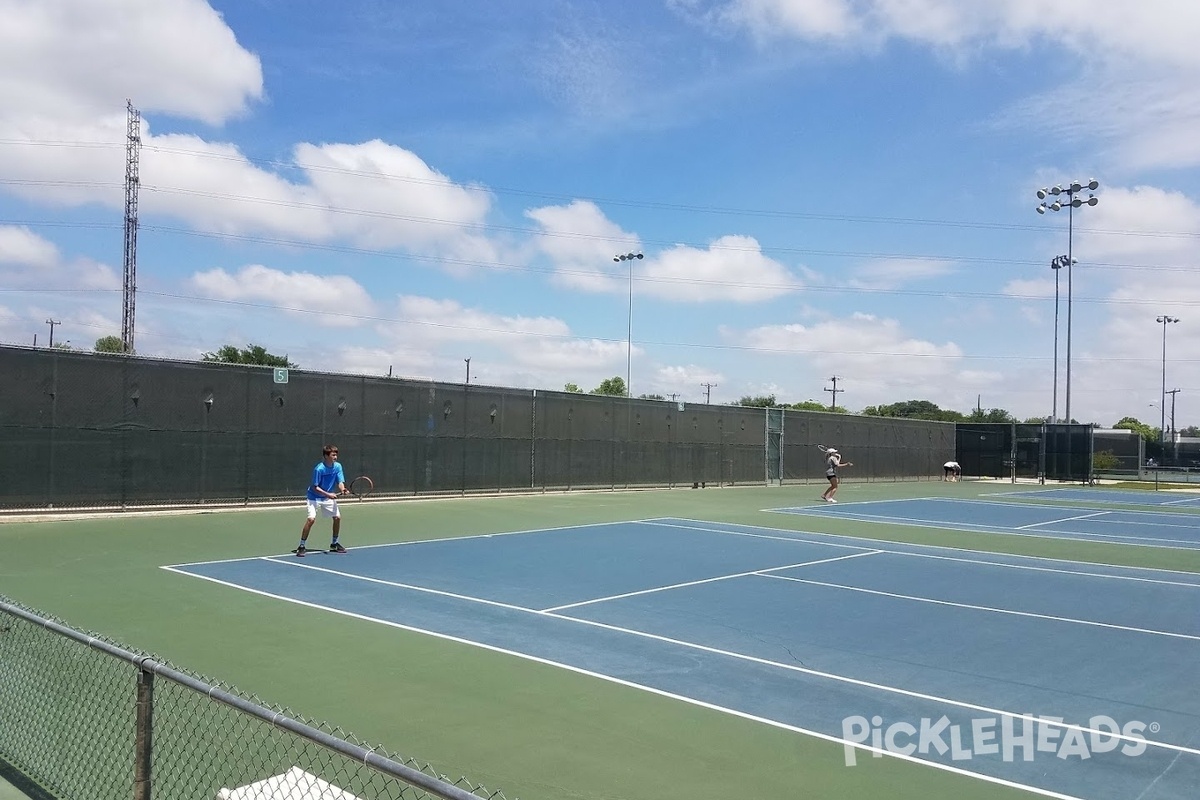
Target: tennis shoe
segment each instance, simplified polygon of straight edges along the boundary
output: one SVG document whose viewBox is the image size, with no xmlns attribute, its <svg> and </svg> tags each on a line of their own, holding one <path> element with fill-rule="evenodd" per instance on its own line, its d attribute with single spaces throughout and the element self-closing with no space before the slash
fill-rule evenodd
<svg viewBox="0 0 1200 800">
<path fill-rule="evenodd" d="M 837 503 L 838 501 L 834 498 L 828 498 L 828 502 L 833 503 Z"/>
<path fill-rule="evenodd" d="M 339 543 L 331 543 L 329 550 L 330 553 L 334 553 L 345 554 L 347 551 L 345 547 Z"/>
<path fill-rule="evenodd" d="M 305 557 L 307 553 L 307 549 L 303 546 L 298 547 L 292 552 L 298 557 Z"/>
</svg>

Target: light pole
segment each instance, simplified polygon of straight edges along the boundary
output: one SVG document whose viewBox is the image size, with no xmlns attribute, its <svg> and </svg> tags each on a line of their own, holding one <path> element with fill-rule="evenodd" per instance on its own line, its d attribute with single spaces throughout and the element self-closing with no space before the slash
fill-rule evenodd
<svg viewBox="0 0 1200 800">
<path fill-rule="evenodd" d="M 1054 329 L 1054 356 L 1053 379 L 1053 389 L 1052 422 L 1058 423 L 1057 408 L 1058 368 L 1058 358 L 1059 350 L 1058 341 L 1059 319 L 1059 277 L 1061 268 L 1068 265 L 1070 256 L 1060 255 L 1052 259 L 1050 266 L 1054 270 L 1055 280 L 1055 306 Z"/>
<path fill-rule="evenodd" d="M 1068 251 L 1065 264 L 1068 270 L 1068 296 L 1066 362 L 1065 420 L 1069 425 L 1072 419 L 1071 412 L 1072 294 L 1072 266 L 1075 262 L 1072 255 L 1073 241 L 1073 210 L 1084 205 L 1095 206 L 1099 201 L 1091 192 L 1098 188 L 1098 181 L 1092 179 L 1086 185 L 1076 181 L 1066 187 L 1058 186 L 1039 189 L 1036 193 L 1038 199 L 1043 201 L 1035 208 L 1039 214 L 1045 214 L 1047 210 L 1058 211 L 1066 205 L 1069 213 L 1068 236 Z M 1090 194 L 1086 200 L 1076 195 L 1087 189 Z M 1057 199 L 1065 194 L 1067 198 L 1065 203 Z M 1048 197 L 1054 197 L 1050 202 L 1046 202 Z"/>
<path fill-rule="evenodd" d="M 1165 417 L 1166 383 L 1165 379 L 1166 357 L 1166 333 L 1168 324 L 1173 323 L 1178 323 L 1180 320 L 1174 317 L 1163 315 L 1156 318 L 1158 323 L 1162 324 L 1163 328 L 1162 347 L 1162 393 L 1160 397 L 1160 444 L 1163 444 L 1165 454 Z"/>
<path fill-rule="evenodd" d="M 470 364 L 472 358 L 468 357 L 464 359 L 466 366 L 466 377 L 465 384 L 469 386 L 470 378 Z"/>
<path fill-rule="evenodd" d="M 645 258 L 641 252 L 631 253 L 619 254 L 613 257 L 614 262 L 628 261 L 628 314 L 627 337 L 627 362 L 626 391 L 627 397 L 632 397 L 631 386 L 631 346 L 632 324 L 632 260 Z"/>
</svg>

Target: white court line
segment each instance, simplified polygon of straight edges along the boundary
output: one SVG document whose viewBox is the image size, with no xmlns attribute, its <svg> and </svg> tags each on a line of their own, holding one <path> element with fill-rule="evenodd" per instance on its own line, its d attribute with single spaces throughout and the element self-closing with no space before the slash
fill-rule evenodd
<svg viewBox="0 0 1200 800">
<path fill-rule="evenodd" d="M 1012 564 L 980 558 L 970 558 L 883 548 L 877 550 L 883 554 L 951 561 L 1024 570 L 1149 583 L 1200 589 L 1200 574 L 1157 568 L 1096 564 L 1092 562 L 1079 562 L 1035 556 L 1002 553 L 988 554 L 999 557 L 1058 563 L 1085 564 L 1092 566 L 1109 566 L 1115 569 L 1122 569 L 1161 573 L 1195 575 L 1199 582 L 1172 581 L 1155 578 L 1089 572 L 1078 570 L 1034 566 L 1025 564 Z M 799 537 L 814 536 L 872 542 L 878 544 L 879 540 L 866 540 L 838 534 L 745 526 L 762 530 L 785 532 L 795 534 L 790 536 L 759 534 L 742 531 L 702 527 L 702 523 L 683 525 L 661 521 L 653 521 L 644 524 L 723 533 L 730 535 L 769 539 L 851 549 L 861 549 L 868 546 L 815 541 Z M 906 546 L 923 550 L 929 549 L 973 553 L 977 551 L 940 545 L 926 545 L 913 543 Z"/>
<path fill-rule="evenodd" d="M 1111 514 L 1112 512 L 1108 510 L 1103 510 L 1090 513 L 1058 518 L 1053 519 L 1021 526 L 1015 526 L 1013 530 L 1024 530 L 1045 525 L 1050 525 L 1098 517 Z"/>
<path fill-rule="evenodd" d="M 1193 504 L 1197 503 L 1200 498 L 1192 497 L 1186 497 L 1176 500 L 1164 501 L 1155 505 L 1168 506 L 1191 503 Z"/>
<path fill-rule="evenodd" d="M 893 516 L 837 513 L 832 515 L 824 515 L 826 519 L 838 519 L 878 524 L 903 524 L 909 526 L 970 533 L 988 533 L 1044 539 L 1070 540 L 1075 539 L 1086 541 L 1095 539 L 1099 543 L 1133 547 L 1158 547 L 1165 549 L 1200 550 L 1200 541 L 1144 537 L 1123 536 L 1116 534 L 1098 534 L 1074 531 L 1048 532 L 1044 533 L 1026 532 L 1013 528 L 961 522 L 941 523 L 934 521 Z M 803 511 L 797 511 L 795 506 L 777 509 L 767 509 L 772 513 L 783 513 L 795 516 L 824 516 Z M 1157 544 L 1160 542 L 1170 542 L 1175 544 Z M 1114 541 L 1124 539 L 1129 541 Z"/>
<path fill-rule="evenodd" d="M 693 698 L 569 664 L 456 636 L 318 604 L 164 566 L 163 569 L 264 597 L 398 629 L 562 669 L 579 675 L 646 692 L 657 696 L 795 733 L 804 735 L 828 742 L 934 769 L 1058 800 L 1086 800 L 1078 797 L 971 771 L 955 766 L 870 746 L 818 731 L 801 727 Z M 1074 726 L 1057 723 L 1053 720 L 1032 720 L 1055 727 L 1070 728 Z M 568 621 L 579 621 L 568 617 L 554 617 Z"/>
<path fill-rule="evenodd" d="M 357 580 L 497 607 L 629 635 L 746 662 L 887 693 L 993 715 L 1003 716 L 1033 724 L 1042 724 L 1092 735 L 1104 736 L 1134 743 L 1143 742 L 1147 745 L 1181 753 L 1200 755 L 1200 749 L 1097 729 L 1081 725 L 1042 718 L 1031 714 L 1010 711 L 854 678 L 687 641 L 616 625 L 513 605 L 425 587 L 387 581 L 291 561 L 262 560 L 272 563 L 326 573 L 352 580 Z M 268 593 L 200 575 L 192 576 L 271 597 L 275 597 L 354 617 L 391 624 L 381 620 Z M 485 644 L 430 631 L 434 635 L 491 649 L 499 649 Z M 515 652 L 501 651 L 535 660 L 540 658 Z M 820 735 L 833 741 L 843 741 L 839 738 Z M 410 630 L 418 630 L 395 624 Z M 922 763 L 937 764 L 918 760 Z"/>
<path fill-rule="evenodd" d="M 1096 621 L 964 603 L 904 594 L 847 585 L 779 575 L 761 574 L 762 577 L 851 591 L 897 599 L 999 614 L 1016 616 L 1139 633 L 1196 641 L 1200 641 L 1200 636 Z"/>
<path fill-rule="evenodd" d="M 558 533 L 594 527 L 606 527 L 630 524 L 651 524 L 659 520 L 672 518 L 657 517 L 644 519 L 589 523 L 574 525 L 480 534 L 467 534 L 459 536 L 375 544 L 357 545 L 348 549 L 356 551 L 360 550 L 401 547 L 504 537 L 527 534 L 546 533 Z M 265 556 L 247 556 L 235 558 L 183 563 L 169 566 L 185 567 L 259 560 L 263 558 L 277 558 L 294 557 L 294 550 L 289 552 Z M 311 554 L 315 554 L 321 551 L 315 550 Z"/>
<path fill-rule="evenodd" d="M 672 590 L 755 575 L 766 575 L 771 572 L 816 565 L 877 554 L 883 551 L 871 551 L 781 566 L 724 575 L 635 591 L 603 597 L 542 609 L 543 612 L 553 612 L 615 600 Z"/>
</svg>

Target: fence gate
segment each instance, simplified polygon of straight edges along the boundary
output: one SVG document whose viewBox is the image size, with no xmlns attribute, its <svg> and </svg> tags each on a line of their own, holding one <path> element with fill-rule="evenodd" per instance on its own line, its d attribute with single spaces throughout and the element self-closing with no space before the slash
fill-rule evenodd
<svg viewBox="0 0 1200 800">
<path fill-rule="evenodd" d="M 766 480 L 769 485 L 779 485 L 783 474 L 783 449 L 782 445 L 784 422 L 783 408 L 768 408 L 766 415 Z"/>
</svg>

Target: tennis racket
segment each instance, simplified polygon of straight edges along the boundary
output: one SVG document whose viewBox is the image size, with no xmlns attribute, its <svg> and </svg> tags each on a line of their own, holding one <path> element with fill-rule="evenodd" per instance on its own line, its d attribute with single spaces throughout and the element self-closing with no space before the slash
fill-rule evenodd
<svg viewBox="0 0 1200 800">
<path fill-rule="evenodd" d="M 372 479 L 364 475 L 354 478 L 347 486 L 347 491 L 352 495 L 360 499 L 370 495 L 374 488 Z"/>
<path fill-rule="evenodd" d="M 822 444 L 815 444 L 816 448 L 823 453 L 827 453 L 831 448 L 828 447 Z"/>
</svg>

